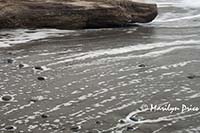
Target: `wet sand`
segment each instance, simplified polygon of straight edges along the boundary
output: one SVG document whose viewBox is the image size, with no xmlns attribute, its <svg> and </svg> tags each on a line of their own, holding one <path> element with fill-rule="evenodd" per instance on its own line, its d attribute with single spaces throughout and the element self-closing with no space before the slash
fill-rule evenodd
<svg viewBox="0 0 200 133">
<path fill-rule="evenodd" d="M 5 36 L 1 35 L 0 52 L 0 133 L 8 133 L 12 132 L 19 133 L 72 133 L 74 132 L 85 133 L 183 133 L 200 132 L 199 122 L 200 120 L 199 102 L 200 98 L 200 51 L 199 53 L 200 46 L 199 9 L 192 5 L 186 4 L 185 6 L 171 2 L 158 0 L 159 10 L 159 16 L 153 23 L 144 25 L 124 28 L 71 31 L 36 29 L 23 29 L 9 32 L 1 31 Z M 186 106 L 190 111 L 183 110 Z M 177 2 L 182 2 L 185 0 L 180 0 Z M 2 47 L 3 45 L 11 47 Z M 14 36 L 9 39 L 10 35 Z"/>
<path fill-rule="evenodd" d="M 85 133 L 89 132 L 93 133 L 97 132 L 104 133 L 119 132 L 127 133 L 132 132 L 145 133 L 160 132 L 165 133 L 182 130 L 186 128 L 198 127 L 199 115 L 200 111 L 193 111 L 181 113 L 181 110 L 170 113 L 167 111 L 152 111 L 141 108 L 142 104 L 147 104 L 150 108 L 151 104 L 158 105 L 164 104 L 179 107 L 183 104 L 199 107 L 199 72 L 200 62 L 199 47 L 196 42 L 191 40 L 166 42 L 165 46 L 153 41 L 158 38 L 153 28 L 149 27 L 134 27 L 132 28 L 90 31 L 79 31 L 80 35 L 71 34 L 65 37 L 60 37 L 45 39 L 15 46 L 8 48 L 1 49 L 0 80 L 1 78 L 0 87 L 1 96 L 6 95 L 10 95 L 14 98 L 10 101 L 0 101 L 1 106 L 0 113 L 2 117 L 0 122 L 1 132 L 7 132 L 5 128 L 9 125 L 15 126 L 14 132 L 30 132 L 47 133 L 52 132 L 65 133 L 76 132 Z M 171 31 L 176 31 L 171 28 L 169 32 L 164 32 L 164 36 L 168 36 Z M 156 32 L 162 32 L 162 28 L 158 31 Z M 128 117 L 133 117 L 133 121 Z M 148 44 L 141 44 L 142 42 Z M 14 61 L 7 61 L 11 59 Z"/>
</svg>

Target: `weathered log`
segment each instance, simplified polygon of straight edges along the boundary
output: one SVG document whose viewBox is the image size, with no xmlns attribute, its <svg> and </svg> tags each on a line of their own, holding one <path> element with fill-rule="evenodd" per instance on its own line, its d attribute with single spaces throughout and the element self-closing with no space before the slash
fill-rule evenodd
<svg viewBox="0 0 200 133">
<path fill-rule="evenodd" d="M 117 27 L 126 26 L 133 23 L 144 23 L 151 22 L 157 15 L 157 6 L 154 4 L 149 4 L 134 2 L 126 0 L 123 0 L 112 2 L 104 0 L 96 0 L 98 1 L 90 0 L 81 1 L 69 0 L 34 0 L 30 1 L 26 0 L 0 0 L 0 28 L 50 28 L 73 29 L 96 28 Z"/>
</svg>

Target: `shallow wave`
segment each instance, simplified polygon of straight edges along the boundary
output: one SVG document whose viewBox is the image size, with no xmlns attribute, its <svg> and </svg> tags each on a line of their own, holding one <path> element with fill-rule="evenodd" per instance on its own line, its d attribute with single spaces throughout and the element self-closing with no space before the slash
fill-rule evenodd
<svg viewBox="0 0 200 133">
<path fill-rule="evenodd" d="M 200 6 L 200 1 L 194 0 L 183 0 L 179 3 L 181 4 L 177 4 L 176 3 L 177 7 L 182 7 L 195 8 L 199 8 Z"/>
<path fill-rule="evenodd" d="M 183 17 L 168 19 L 171 17 L 172 13 L 170 13 L 168 14 L 163 17 L 166 17 L 156 21 L 156 22 L 160 22 L 164 23 L 176 21 L 189 20 L 197 18 L 200 18 L 200 14 L 187 16 Z"/>
<path fill-rule="evenodd" d="M 200 18 L 199 11 L 200 13 L 199 6 L 200 8 L 200 3 L 199 1 L 191 0 L 178 0 L 176 1 L 156 0 L 157 5 L 158 3 L 159 10 L 159 14 L 152 24 L 153 25 L 156 27 L 195 27 L 200 27 L 199 20 L 200 22 Z"/>
<path fill-rule="evenodd" d="M 159 4 L 158 5 L 158 7 L 166 7 L 171 6 L 175 7 L 188 8 L 199 8 L 200 6 L 200 1 L 194 0 L 179 0 L 173 1 L 169 0 L 171 1 L 165 0 L 155 0 L 155 3 Z"/>
<path fill-rule="evenodd" d="M 46 38 L 51 37 L 58 37 L 69 34 L 70 33 L 75 32 L 71 30 L 66 30 L 50 29 L 37 29 L 33 30 L 25 29 L 17 29 L 15 30 L 10 30 L 0 31 L 0 47 L 9 47 L 15 44 L 19 44 L 26 43 L 32 41 Z"/>
<path fill-rule="evenodd" d="M 157 48 L 163 48 L 173 46 L 177 46 L 182 45 L 181 47 L 177 47 L 164 50 L 151 52 L 143 55 L 137 55 L 134 57 L 139 57 L 156 56 L 161 55 L 161 54 L 172 51 L 176 49 L 191 48 L 191 47 L 182 46 L 185 45 L 195 44 L 198 45 L 200 41 L 200 40 L 183 40 L 181 41 L 167 42 L 163 42 L 148 44 L 142 44 L 131 46 L 122 47 L 118 48 L 110 49 L 105 49 L 93 51 L 91 51 L 83 53 L 76 54 L 60 58 L 59 58 L 55 60 L 54 59 L 54 63 L 51 63 L 47 65 L 50 66 L 64 63 L 79 60 L 83 60 L 91 58 L 97 58 L 103 56 L 110 56 L 115 55 L 124 54 L 132 52 L 137 51 L 149 50 Z"/>
</svg>

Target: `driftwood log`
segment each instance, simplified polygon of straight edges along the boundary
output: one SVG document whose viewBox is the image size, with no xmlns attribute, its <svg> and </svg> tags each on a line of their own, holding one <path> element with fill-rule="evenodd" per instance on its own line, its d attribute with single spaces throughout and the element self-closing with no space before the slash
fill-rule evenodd
<svg viewBox="0 0 200 133">
<path fill-rule="evenodd" d="M 128 0 L 117 0 L 119 1 L 111 0 L 113 1 L 105 0 L 80 0 L 82 1 L 76 0 L 0 0 L 0 28 L 48 28 L 71 29 L 99 28 L 116 27 L 126 26 L 135 23 L 144 23 L 151 22 L 157 15 L 157 6 L 154 4 L 148 4 L 130 1 Z"/>
</svg>

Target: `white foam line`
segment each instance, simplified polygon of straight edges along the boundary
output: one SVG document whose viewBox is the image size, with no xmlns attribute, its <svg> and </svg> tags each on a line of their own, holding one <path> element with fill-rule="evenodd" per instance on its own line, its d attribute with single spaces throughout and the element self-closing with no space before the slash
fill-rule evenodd
<svg viewBox="0 0 200 133">
<path fill-rule="evenodd" d="M 167 2 L 163 2 L 161 3 L 157 3 L 157 5 L 159 8 L 162 7 L 166 7 L 173 6 L 175 4 L 173 3 Z"/>
<path fill-rule="evenodd" d="M 7 112 L 4 113 L 4 115 L 7 115 L 16 111 L 23 110 L 25 108 L 29 107 L 35 103 L 30 102 L 29 104 L 23 105 L 19 107 L 15 108 L 12 109 Z"/>
<path fill-rule="evenodd" d="M 74 54 L 71 58 L 67 57 L 66 57 L 67 59 L 66 60 L 64 59 L 60 61 L 48 64 L 48 66 L 56 65 L 72 61 L 79 60 L 83 60 L 87 59 L 94 58 L 107 55 L 114 55 L 127 53 L 135 51 L 148 50 L 150 50 L 156 48 L 160 48 L 170 46 L 174 46 L 190 44 L 199 44 L 200 41 L 198 40 L 180 40 L 182 41 L 167 42 L 163 42 L 148 44 L 143 44 L 131 46 L 117 48 L 111 49 L 105 49 L 93 51 L 91 51 L 84 53 L 78 54 Z M 138 56 L 138 57 L 151 56 L 156 54 L 159 55 L 164 52 L 166 53 L 167 52 L 174 50 L 175 48 L 173 48 L 166 50 L 159 53 L 158 51 L 156 52 Z M 74 57 L 76 57 L 77 58 L 72 58 Z M 185 47 L 180 47 L 183 48 Z M 179 47 L 175 47 L 177 48 Z M 80 56 L 81 55 L 83 56 Z"/>
<path fill-rule="evenodd" d="M 126 123 L 122 124 L 118 124 L 114 127 L 112 127 L 108 129 L 103 131 L 104 132 L 110 131 L 110 132 L 120 129 L 122 129 L 122 131 L 120 132 L 118 133 L 124 133 L 122 132 L 123 130 L 122 128 L 125 128 L 127 126 L 134 126 L 140 124 L 156 123 L 163 122 L 163 121 L 168 122 L 174 120 L 181 120 L 183 119 L 192 117 L 197 116 L 200 114 L 200 112 L 199 112 L 192 114 L 184 115 L 184 113 L 178 113 L 174 115 L 165 116 L 161 117 L 159 117 L 156 119 L 149 119 L 137 121 L 126 121 Z M 143 111 L 134 111 L 130 113 L 129 113 L 127 117 L 126 118 L 128 117 L 132 117 L 130 116 L 135 115 L 142 112 Z M 156 133 L 157 129 L 156 131 L 153 132 Z"/>
<path fill-rule="evenodd" d="M 158 5 L 158 7 L 163 7 L 164 4 L 164 7 L 170 7 L 168 6 L 173 7 L 188 8 L 196 8 L 200 7 L 200 1 L 194 0 L 178 0 L 171 2 L 166 1 L 168 2 L 166 2 L 158 0 L 156 0 L 156 2 Z"/>
<path fill-rule="evenodd" d="M 200 6 L 200 1 L 196 0 L 182 0 L 181 2 L 176 4 L 177 7 L 192 8 L 199 8 Z"/>
<path fill-rule="evenodd" d="M 185 20 L 189 19 L 198 18 L 200 17 L 200 14 L 196 15 L 190 16 L 175 18 L 173 19 L 169 19 L 167 20 L 168 19 L 162 20 L 156 20 L 156 22 L 160 22 L 164 23 L 178 21 Z"/>
<path fill-rule="evenodd" d="M 163 50 L 150 52 L 146 54 L 137 56 L 140 57 L 157 57 L 164 54 L 169 53 L 175 50 L 186 49 L 200 49 L 200 46 L 195 46 L 197 47 L 193 46 L 182 46 L 178 47 L 174 47 Z"/>
<path fill-rule="evenodd" d="M 5 35 L 5 37 L 2 37 L 0 40 L 0 47 L 10 47 L 12 45 L 26 43 L 31 41 L 36 40 L 42 39 L 50 37 L 56 37 L 66 35 L 67 33 L 71 33 L 76 31 L 69 30 L 65 30 L 49 29 L 39 29 L 35 30 L 21 29 L 16 29 L 18 30 L 14 30 L 2 31 L 0 32 L 0 36 L 3 35 Z"/>
<path fill-rule="evenodd" d="M 137 55 L 120 56 L 114 57 L 108 57 L 98 60 L 96 60 L 92 62 L 84 64 L 81 64 L 81 67 L 84 66 L 99 65 L 104 64 L 106 60 L 107 64 L 109 60 L 110 63 L 113 62 L 119 61 L 126 60 L 134 58 L 153 58 L 169 53 L 176 50 L 187 49 L 200 49 L 200 46 L 182 46 L 180 47 L 174 47 L 163 50 L 150 52 L 145 54 Z M 183 62 L 183 64 L 176 64 L 179 66 L 183 67 L 184 65 L 188 65 L 184 63 L 186 62 Z M 80 67 L 79 65 L 75 65 L 74 67 Z M 168 66 L 171 67 L 177 67 L 175 66 Z M 162 66 L 165 67 L 167 66 Z M 186 63 L 188 63 L 187 61 Z M 175 63 L 174 65 L 176 65 Z"/>
</svg>

